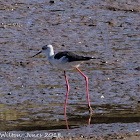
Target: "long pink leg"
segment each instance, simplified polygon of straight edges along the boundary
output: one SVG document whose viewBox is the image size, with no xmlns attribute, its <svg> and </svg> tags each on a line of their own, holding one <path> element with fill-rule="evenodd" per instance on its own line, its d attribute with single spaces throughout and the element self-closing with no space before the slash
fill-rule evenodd
<svg viewBox="0 0 140 140">
<path fill-rule="evenodd" d="M 64 74 L 67 86 L 67 91 L 65 100 L 64 113 L 66 117 L 66 109 L 68 97 L 69 89 L 69 85 L 67 76 L 65 71 L 64 70 Z"/>
<path fill-rule="evenodd" d="M 67 118 L 66 113 L 65 115 L 65 121 L 67 129 L 69 129 Z"/>
<path fill-rule="evenodd" d="M 85 77 L 86 83 L 86 88 L 87 94 L 88 106 L 90 114 L 92 114 L 92 109 L 90 105 L 90 102 L 88 88 L 88 77 L 85 75 L 76 67 L 76 68 L 81 74 L 81 75 Z"/>
<path fill-rule="evenodd" d="M 64 70 L 64 74 L 67 86 L 67 91 L 65 101 L 64 112 L 65 118 L 67 129 L 69 129 L 68 122 L 67 122 L 66 109 L 67 101 L 68 99 L 69 87 L 68 79 L 65 71 Z"/>
</svg>

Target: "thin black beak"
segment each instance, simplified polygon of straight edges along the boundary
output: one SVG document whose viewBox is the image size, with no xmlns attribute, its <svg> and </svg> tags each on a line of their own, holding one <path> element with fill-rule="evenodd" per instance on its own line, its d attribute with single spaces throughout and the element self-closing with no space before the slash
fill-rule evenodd
<svg viewBox="0 0 140 140">
<path fill-rule="evenodd" d="M 31 57 L 34 57 L 39 54 L 42 53 L 42 50 L 40 51 L 36 54 Z"/>
</svg>

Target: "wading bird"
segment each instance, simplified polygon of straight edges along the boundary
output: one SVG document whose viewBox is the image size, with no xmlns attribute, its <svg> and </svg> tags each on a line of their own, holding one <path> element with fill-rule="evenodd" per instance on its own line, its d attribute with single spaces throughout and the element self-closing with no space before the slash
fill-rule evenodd
<svg viewBox="0 0 140 140">
<path fill-rule="evenodd" d="M 90 103 L 88 88 L 88 77 L 81 72 L 78 67 L 79 67 L 79 66 L 82 62 L 87 61 L 91 59 L 96 59 L 92 57 L 88 57 L 80 56 L 68 51 L 60 52 L 56 54 L 54 54 L 53 46 L 51 45 L 46 45 L 44 46 L 43 46 L 41 51 L 40 51 L 36 54 L 32 57 L 34 57 L 39 54 L 43 52 L 45 52 L 48 58 L 49 62 L 53 65 L 54 65 L 60 69 L 64 70 L 64 74 L 67 86 L 67 90 L 66 94 L 64 110 L 65 116 L 66 114 L 66 109 L 68 96 L 69 90 L 69 86 L 68 79 L 66 74 L 66 70 L 68 70 L 72 68 L 76 68 L 85 79 L 86 81 L 86 85 L 87 99 L 88 103 L 89 113 L 92 114 L 92 109 Z"/>
</svg>

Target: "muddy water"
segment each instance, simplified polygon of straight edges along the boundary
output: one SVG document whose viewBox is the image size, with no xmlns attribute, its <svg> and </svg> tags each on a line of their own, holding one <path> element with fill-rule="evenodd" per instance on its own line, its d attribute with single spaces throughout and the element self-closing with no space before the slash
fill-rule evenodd
<svg viewBox="0 0 140 140">
<path fill-rule="evenodd" d="M 47 131 L 54 132 L 61 132 L 63 136 L 68 136 L 68 134 L 75 135 L 102 135 L 109 133 L 126 132 L 131 132 L 140 131 L 140 59 L 140 4 L 138 1 L 122 0 L 116 2 L 91 0 L 87 1 L 62 1 L 57 0 L 53 3 L 45 0 L 36 1 L 38 0 L 21 0 L 18 2 L 14 0 L 2 0 L 0 3 L 0 87 L 0 131 L 11 131 L 23 133 L 30 130 L 34 133 L 43 133 Z M 85 81 L 78 72 L 74 70 L 67 72 L 69 78 L 70 88 L 67 110 L 67 119 L 70 130 L 66 130 L 65 118 L 63 109 L 66 90 L 63 72 L 58 70 L 50 65 L 44 55 L 33 58 L 30 57 L 35 54 L 44 44 L 53 44 L 56 51 L 70 50 L 82 55 L 93 56 L 102 58 L 102 60 L 96 60 L 85 63 L 80 68 L 89 78 L 89 88 L 91 104 L 94 111 L 90 124 L 87 126 L 89 119 L 86 96 Z"/>
</svg>

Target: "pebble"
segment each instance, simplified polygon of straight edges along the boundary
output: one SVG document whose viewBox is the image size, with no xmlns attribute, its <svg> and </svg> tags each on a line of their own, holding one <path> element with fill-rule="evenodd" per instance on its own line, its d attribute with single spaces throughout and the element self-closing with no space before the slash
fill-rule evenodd
<svg viewBox="0 0 140 140">
<path fill-rule="evenodd" d="M 104 97 L 102 94 L 101 98 L 103 99 Z"/>
<path fill-rule="evenodd" d="M 8 95 L 11 95 L 13 93 L 9 92 Z"/>
<path fill-rule="evenodd" d="M 50 0 L 50 3 L 53 4 L 56 2 L 54 0 Z"/>
</svg>

